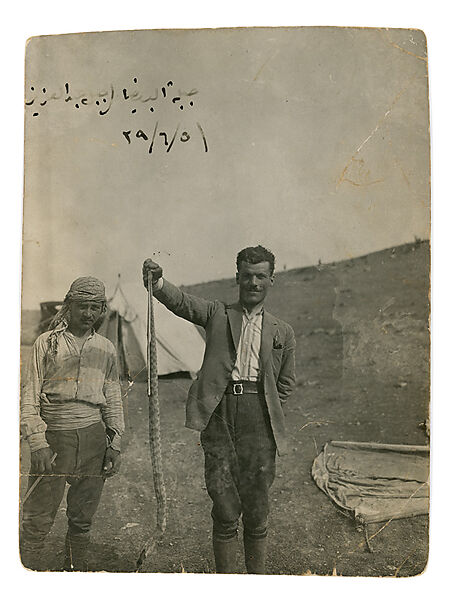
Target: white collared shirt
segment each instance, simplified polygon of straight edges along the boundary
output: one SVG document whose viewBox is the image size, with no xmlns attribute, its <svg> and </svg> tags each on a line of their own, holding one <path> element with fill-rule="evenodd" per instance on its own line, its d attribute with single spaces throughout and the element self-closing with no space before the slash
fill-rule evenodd
<svg viewBox="0 0 451 600">
<path fill-rule="evenodd" d="M 237 351 L 237 358 L 230 378 L 234 381 L 244 380 L 249 381 L 257 381 L 259 376 L 259 359 L 263 319 L 263 305 L 259 304 L 250 314 L 243 306 L 243 311 L 241 333 Z"/>
</svg>

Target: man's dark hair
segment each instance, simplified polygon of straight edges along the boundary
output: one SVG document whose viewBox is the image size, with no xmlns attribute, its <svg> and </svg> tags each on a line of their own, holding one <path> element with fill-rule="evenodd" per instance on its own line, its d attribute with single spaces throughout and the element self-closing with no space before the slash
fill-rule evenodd
<svg viewBox="0 0 451 600">
<path fill-rule="evenodd" d="M 243 249 L 238 253 L 236 261 L 237 271 L 239 271 L 241 262 L 246 262 L 252 264 L 256 264 L 267 261 L 270 265 L 270 271 L 272 276 L 275 268 L 275 257 L 273 253 L 267 249 L 260 245 L 254 247 L 248 247 Z"/>
</svg>

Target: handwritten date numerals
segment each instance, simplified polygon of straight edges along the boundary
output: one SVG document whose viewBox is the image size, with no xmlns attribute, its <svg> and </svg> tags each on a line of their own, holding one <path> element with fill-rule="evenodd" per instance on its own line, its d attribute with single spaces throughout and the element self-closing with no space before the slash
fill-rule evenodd
<svg viewBox="0 0 451 600">
<path fill-rule="evenodd" d="M 192 134 L 185 130 L 179 135 L 180 123 L 176 128 L 173 134 L 169 135 L 166 131 L 158 131 L 158 122 L 157 122 L 151 135 L 148 134 L 140 128 L 133 135 L 131 130 L 121 132 L 129 145 L 132 143 L 132 138 L 140 139 L 146 142 L 150 140 L 148 152 L 151 155 L 154 149 L 155 140 L 157 139 L 161 140 L 163 148 L 169 153 L 176 142 L 180 142 L 184 144 L 192 139 Z M 201 125 L 197 123 L 198 134 L 202 139 L 204 151 L 208 153 L 208 146 L 205 134 Z"/>
</svg>

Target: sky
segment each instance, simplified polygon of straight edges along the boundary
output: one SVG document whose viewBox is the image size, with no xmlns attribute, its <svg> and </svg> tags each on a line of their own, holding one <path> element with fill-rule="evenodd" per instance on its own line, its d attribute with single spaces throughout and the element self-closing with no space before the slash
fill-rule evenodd
<svg viewBox="0 0 451 600">
<path fill-rule="evenodd" d="M 73 279 L 90 273 L 104 280 L 111 294 L 119 272 L 124 282 L 137 282 L 144 258 L 153 256 L 163 267 L 166 278 L 180 285 L 234 276 L 236 253 L 243 247 L 260 243 L 276 253 L 276 269 L 292 268 L 350 258 L 429 236 L 429 142 L 427 69 L 425 39 L 421 31 L 312 27 L 118 32 L 37 37 L 29 40 L 26 53 L 25 114 L 25 180 L 23 260 L 23 308 L 38 308 L 41 301 L 62 299 Z"/>
</svg>

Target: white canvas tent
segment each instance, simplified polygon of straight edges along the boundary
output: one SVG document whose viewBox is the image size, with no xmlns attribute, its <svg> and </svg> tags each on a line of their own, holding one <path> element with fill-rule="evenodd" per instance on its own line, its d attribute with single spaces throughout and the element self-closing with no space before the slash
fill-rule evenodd
<svg viewBox="0 0 451 600">
<path fill-rule="evenodd" d="M 127 375 L 133 380 L 138 377 L 145 378 L 147 347 L 146 321 L 147 317 L 147 293 L 142 284 L 124 284 L 119 281 L 112 297 L 108 302 L 108 312 L 98 332 L 109 338 L 117 347 L 122 376 Z M 155 321 L 157 342 L 158 374 L 163 375 L 180 372 L 189 372 L 193 377 L 201 367 L 205 345 L 203 338 L 194 325 L 176 316 L 155 299 L 154 303 Z"/>
</svg>

